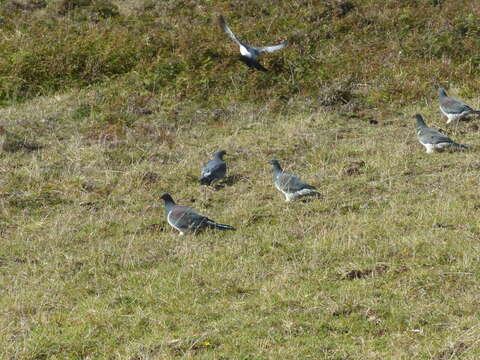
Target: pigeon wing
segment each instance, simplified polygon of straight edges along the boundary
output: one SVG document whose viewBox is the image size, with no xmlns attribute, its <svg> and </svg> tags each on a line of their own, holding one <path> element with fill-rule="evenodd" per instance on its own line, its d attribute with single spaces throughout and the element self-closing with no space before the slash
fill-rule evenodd
<svg viewBox="0 0 480 360">
<path fill-rule="evenodd" d="M 433 144 L 450 143 L 454 143 L 452 142 L 454 141 L 444 134 L 434 129 L 426 128 L 427 129 L 423 129 L 418 132 L 419 141 L 425 144 Z"/>
<path fill-rule="evenodd" d="M 441 104 L 444 109 L 446 113 L 455 114 L 460 114 L 467 111 L 473 111 L 473 109 L 469 106 L 459 100 L 458 100 L 454 98 L 448 97 L 441 100 Z"/>
<path fill-rule="evenodd" d="M 289 193 L 292 193 L 297 192 L 303 189 L 314 189 L 314 187 L 310 185 L 309 185 L 303 181 L 298 177 L 294 175 L 286 173 L 283 173 L 278 176 L 278 182 L 280 187 L 285 191 Z"/>
<path fill-rule="evenodd" d="M 195 230 L 204 226 L 209 219 L 203 215 L 188 207 L 184 206 L 176 205 L 169 213 L 167 219 L 170 224 L 174 227 L 181 229 L 193 229 Z"/>
<path fill-rule="evenodd" d="M 201 173 L 201 177 L 209 177 L 217 179 L 224 177 L 226 173 L 226 165 L 224 161 L 220 161 L 215 159 L 208 161 L 203 168 Z"/>
<path fill-rule="evenodd" d="M 268 53 L 272 53 L 274 52 L 282 49 L 288 45 L 288 41 L 289 40 L 285 41 L 280 44 L 272 46 L 269 46 L 256 48 L 259 53 L 261 54 Z"/>
<path fill-rule="evenodd" d="M 215 160 L 209 160 L 204 166 L 202 169 L 201 174 L 202 177 L 210 176 L 214 170 L 217 164 L 213 161 Z"/>
<path fill-rule="evenodd" d="M 227 35 L 240 46 L 245 46 L 243 47 L 249 48 L 249 45 L 246 44 L 241 41 L 236 37 L 227 24 L 223 16 L 220 16 L 219 18 L 219 22 L 220 26 Z"/>
</svg>

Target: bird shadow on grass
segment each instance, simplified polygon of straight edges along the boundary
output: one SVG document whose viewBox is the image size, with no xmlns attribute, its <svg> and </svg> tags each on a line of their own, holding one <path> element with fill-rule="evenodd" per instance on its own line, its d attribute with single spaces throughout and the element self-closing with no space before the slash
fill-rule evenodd
<svg viewBox="0 0 480 360">
<path fill-rule="evenodd" d="M 319 200 L 321 200 L 325 199 L 325 195 L 318 193 L 318 194 L 307 196 L 305 196 L 299 199 L 297 202 L 308 203 Z"/>
<path fill-rule="evenodd" d="M 139 234 L 152 233 L 165 232 L 166 230 L 164 224 L 156 223 L 152 224 L 151 224 L 143 226 L 136 230 L 136 233 Z"/>
<path fill-rule="evenodd" d="M 235 175 L 230 175 L 225 177 L 222 181 L 218 183 L 213 185 L 212 188 L 215 190 L 219 190 L 224 188 L 227 186 L 232 186 L 242 180 L 242 176 L 241 176 L 237 174 L 233 174 Z"/>
</svg>

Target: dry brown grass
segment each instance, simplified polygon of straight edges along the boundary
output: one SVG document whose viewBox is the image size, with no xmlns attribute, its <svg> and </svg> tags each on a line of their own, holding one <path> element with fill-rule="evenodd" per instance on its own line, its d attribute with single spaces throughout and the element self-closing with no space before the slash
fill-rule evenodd
<svg viewBox="0 0 480 360">
<path fill-rule="evenodd" d="M 420 110 L 432 124 L 443 125 L 435 106 L 403 109 L 405 115 L 386 115 L 376 124 L 360 119 L 346 119 L 331 111 L 299 112 L 302 100 L 280 116 L 268 109 L 244 104 L 218 113 L 216 119 L 201 115 L 194 121 L 172 127 L 161 113 L 146 115 L 112 138 L 109 128 L 99 128 L 94 113 L 80 119 L 76 111 L 91 94 L 74 92 L 55 98 L 41 98 L 0 112 L 3 122 L 14 134 L 35 128 L 35 140 L 45 147 L 39 151 L 2 153 L 0 270 L 2 289 L 1 343 L 2 357 L 21 359 L 66 357 L 150 359 L 171 358 L 327 358 L 331 359 L 476 358 L 479 354 L 477 317 L 478 229 L 477 213 L 480 201 L 476 191 L 478 165 L 476 150 L 428 156 L 414 138 L 412 114 Z M 155 198 L 166 190 L 180 203 L 194 207 L 215 219 L 239 228 L 235 233 L 210 232 L 182 238 L 164 222 L 163 205 Z M 326 199 L 307 203 L 286 204 L 272 183 L 268 158 L 280 158 L 286 167 L 319 187 Z M 218 148 L 227 148 L 231 182 L 214 192 L 196 184 L 201 164 Z M 478 132 L 464 132 L 470 123 L 462 122 L 457 129 L 459 140 L 474 145 Z"/>
<path fill-rule="evenodd" d="M 2 142 L 0 175 L 0 357 L 7 359 L 169 359 L 173 358 L 224 359 L 479 359 L 478 284 L 479 265 L 478 126 L 473 118 L 448 129 L 438 111 L 434 89 L 440 84 L 478 109 L 478 4 L 467 0 L 351 1 L 246 1 L 237 3 L 184 1 L 140 2 L 8 0 L 0 4 L 0 101 L 0 138 Z M 181 238 L 167 225 L 158 195 L 164 192 L 219 221 L 237 227 L 237 232 L 209 232 Z M 268 75 L 250 71 L 236 60 L 236 48 L 213 23 L 221 12 L 248 42 L 263 44 L 290 37 L 293 43 L 285 51 L 265 58 Z M 286 168 L 319 188 L 325 199 L 287 204 L 273 185 L 269 159 L 278 158 Z M 415 139 L 412 114 L 422 112 L 430 126 L 443 129 L 456 140 L 473 146 L 469 151 L 427 155 Z M 201 165 L 219 148 L 228 151 L 229 179 L 215 190 L 197 185 Z"/>
</svg>

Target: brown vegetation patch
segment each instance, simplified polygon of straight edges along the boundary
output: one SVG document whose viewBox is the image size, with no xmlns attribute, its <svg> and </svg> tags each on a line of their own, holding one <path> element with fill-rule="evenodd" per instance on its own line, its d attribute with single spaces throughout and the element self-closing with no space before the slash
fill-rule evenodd
<svg viewBox="0 0 480 360">
<path fill-rule="evenodd" d="M 458 358 L 460 357 L 462 353 L 466 352 L 468 350 L 469 346 L 463 342 L 459 341 L 461 342 L 457 342 L 451 346 L 437 354 L 434 358 L 436 360 L 447 360 L 451 359 Z"/>
<path fill-rule="evenodd" d="M 344 17 L 354 9 L 355 9 L 355 4 L 350 1 L 346 0 L 334 0 L 333 3 L 333 15 L 337 17 Z"/>
<path fill-rule="evenodd" d="M 146 184 L 153 184 L 158 183 L 161 177 L 158 173 L 152 172 L 146 172 L 142 177 L 142 182 Z"/>
<path fill-rule="evenodd" d="M 342 173 L 346 176 L 356 176 L 361 174 L 362 172 L 361 168 L 362 169 L 366 164 L 365 161 L 361 160 L 362 161 L 358 161 L 350 163 L 347 167 L 343 169 Z"/>
<path fill-rule="evenodd" d="M 79 205 L 89 210 L 98 211 L 100 208 L 100 206 L 98 202 L 83 202 Z"/>
<path fill-rule="evenodd" d="M 141 234 L 144 233 L 149 233 L 154 232 L 152 233 L 162 232 L 166 231 L 165 224 L 155 223 L 156 224 L 151 224 L 141 227 L 137 233 Z"/>
<path fill-rule="evenodd" d="M 342 278 L 344 280 L 352 280 L 359 279 L 367 277 L 371 277 L 380 275 L 384 273 L 390 268 L 386 265 L 379 265 L 373 268 L 361 270 L 357 269 L 354 269 L 345 274 Z"/>
<path fill-rule="evenodd" d="M 330 107 L 349 103 L 353 96 L 352 91 L 353 82 L 349 79 L 344 81 L 336 82 L 321 89 L 318 99 L 318 101 L 321 106 Z"/>
<path fill-rule="evenodd" d="M 2 9 L 3 9 L 10 12 L 17 11 L 22 11 L 29 12 L 34 11 L 38 9 L 44 8 L 47 6 L 47 2 L 44 0 L 37 0 L 17 1 L 13 0 L 11 1 L 7 1 L 2 5 Z"/>
</svg>

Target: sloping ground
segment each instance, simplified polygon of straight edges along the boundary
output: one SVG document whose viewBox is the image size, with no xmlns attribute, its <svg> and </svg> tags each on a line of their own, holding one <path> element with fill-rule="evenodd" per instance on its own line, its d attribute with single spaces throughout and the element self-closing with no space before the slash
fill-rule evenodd
<svg viewBox="0 0 480 360">
<path fill-rule="evenodd" d="M 315 2 L 242 2 L 231 6 L 226 2 L 166 2 L 141 5 L 123 2 L 114 7 L 104 2 L 2 3 L 4 40 L 0 44 L 3 107 L 0 112 L 2 146 L 0 188 L 0 358 L 11 359 L 89 358 L 150 359 L 192 358 L 205 359 L 433 359 L 479 359 L 479 262 L 478 125 L 474 118 L 447 129 L 435 99 L 435 86 L 441 84 L 479 109 L 475 40 L 479 4 L 469 2 L 433 1 L 379 2 Z M 222 12 L 235 30 L 244 26 L 244 37 L 263 44 L 292 35 L 295 45 L 264 60 L 270 74 L 253 73 L 236 61 L 236 48 L 215 27 L 213 14 Z M 167 190 L 179 201 L 239 230 L 235 232 L 211 232 L 181 238 L 166 223 L 159 195 Z M 269 159 L 276 157 L 289 170 L 317 186 L 325 196 L 323 200 L 287 204 L 273 185 Z M 468 151 L 427 155 L 415 139 L 413 113 L 424 113 L 427 122 L 473 148 Z M 216 191 L 198 186 L 199 168 L 214 151 L 224 148 L 228 151 L 229 179 Z"/>
<path fill-rule="evenodd" d="M 37 99 L 19 107 L 2 109 L 0 116 L 18 134 L 21 129 L 32 129 L 32 138 L 45 147 L 36 151 L 2 152 L 0 273 L 2 291 L 1 344 L 2 358 L 31 359 L 62 357 L 142 359 L 173 358 L 314 358 L 347 359 L 423 358 L 450 359 L 458 350 L 468 359 L 479 358 L 478 306 L 479 240 L 478 151 L 427 155 L 415 139 L 411 116 L 378 118 L 378 123 L 343 118 L 327 111 L 302 111 L 297 108 L 285 115 L 275 116 L 266 108 L 239 106 L 217 119 L 199 116 L 188 126 L 172 126 L 154 114 L 141 117 L 121 136 L 92 131 L 97 122 L 94 116 L 78 117 L 85 93 L 75 93 L 54 98 Z M 239 230 L 233 233 L 206 232 L 197 236 L 180 237 L 166 224 L 158 195 L 169 190 L 175 199 Z M 280 193 L 273 187 L 269 159 L 277 156 L 288 169 L 318 186 L 326 199 L 307 203 L 285 203 Z M 225 186 L 214 192 L 197 185 L 200 165 L 220 147 L 229 151 L 230 177 Z M 475 122 L 462 122 L 452 136 L 471 145 L 479 136 Z M 428 119 L 439 118 L 435 103 L 425 108 L 405 108 L 405 113 L 424 112 Z"/>
<path fill-rule="evenodd" d="M 136 2 L 118 1 L 120 7 L 105 0 L 9 0 L 2 4 L 0 14 L 3 37 L 0 47 L 0 98 L 5 102 L 102 82 L 111 82 L 112 78 L 122 79 L 120 87 L 141 100 L 143 95 L 162 102 L 162 108 L 176 108 L 179 102 L 191 102 L 207 107 L 235 103 L 239 101 L 284 103 L 297 95 L 312 97 L 316 101 L 337 104 L 355 99 L 356 106 L 364 108 L 403 104 L 432 97 L 432 90 L 439 85 L 461 84 L 462 95 L 472 96 L 480 90 L 476 77 L 480 70 L 480 58 L 478 54 L 480 29 L 480 3 L 467 0 L 351 1 L 246 1 L 235 3 L 224 1 L 209 2 L 187 1 Z M 237 48 L 218 27 L 216 16 L 224 14 L 234 31 L 253 44 L 267 44 L 289 38 L 292 44 L 287 50 L 264 59 L 272 72 L 267 76 L 247 71 L 237 60 Z M 333 92 L 340 87 L 343 96 L 326 96 L 325 92 Z"/>
</svg>

